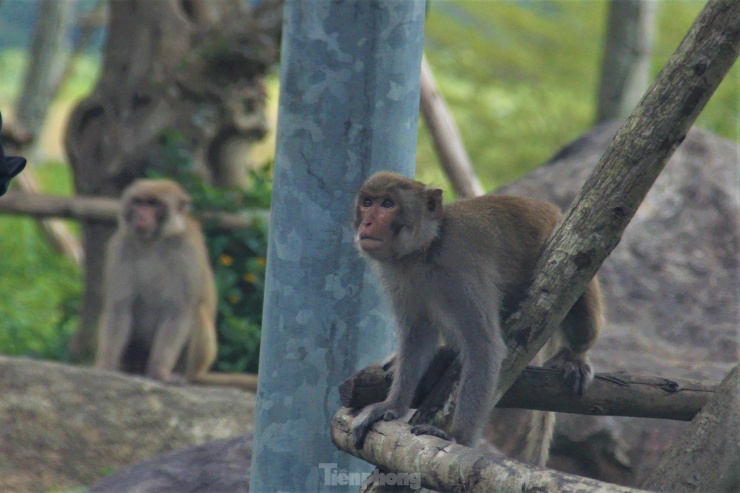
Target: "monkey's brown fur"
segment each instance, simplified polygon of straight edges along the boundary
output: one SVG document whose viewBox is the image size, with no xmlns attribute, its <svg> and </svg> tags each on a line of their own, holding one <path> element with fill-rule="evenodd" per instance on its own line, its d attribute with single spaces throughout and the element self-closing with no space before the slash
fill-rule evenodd
<svg viewBox="0 0 740 493">
<path fill-rule="evenodd" d="M 124 191 L 118 228 L 108 244 L 104 287 L 105 303 L 101 317 L 96 363 L 97 368 L 139 374 L 166 382 L 177 382 L 183 379 L 189 383 L 237 387 L 255 391 L 258 383 L 255 375 L 215 373 L 208 372 L 217 355 L 217 337 L 215 325 L 217 301 L 216 287 L 200 225 L 187 214 L 190 198 L 177 183 L 167 180 L 137 180 Z"/>
<path fill-rule="evenodd" d="M 501 316 L 514 308 L 531 280 L 534 268 L 546 240 L 562 216 L 555 205 L 531 198 L 489 195 L 442 205 L 442 191 L 393 173 L 383 172 L 372 176 L 358 192 L 355 211 L 356 245 L 361 254 L 369 259 L 376 267 L 395 316 L 398 330 L 398 352 L 392 368 L 393 383 L 386 401 L 366 406 L 353 421 L 353 430 L 356 447 L 361 448 L 368 430 L 380 419 L 397 419 L 406 413 L 420 378 L 433 356 L 441 338 L 458 351 L 462 367 L 455 413 L 449 435 L 460 444 L 473 445 L 489 413 L 501 366 L 506 351 L 500 328 Z M 602 325 L 602 310 L 598 282 L 595 278 L 568 314 L 551 346 L 550 354 L 557 353 L 546 365 L 564 369 L 566 382 L 575 394 L 583 393 L 593 376 L 587 355 Z M 539 414 L 540 419 L 530 432 L 524 459 L 534 463 L 545 464 L 555 420 L 551 414 Z M 428 433 L 445 436 L 444 432 L 424 426 L 411 430 L 417 434 Z"/>
</svg>

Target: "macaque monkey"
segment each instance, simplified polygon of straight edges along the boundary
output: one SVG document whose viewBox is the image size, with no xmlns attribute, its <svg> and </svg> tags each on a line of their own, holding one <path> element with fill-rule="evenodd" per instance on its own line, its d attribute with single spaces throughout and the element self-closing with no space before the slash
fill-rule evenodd
<svg viewBox="0 0 740 493">
<path fill-rule="evenodd" d="M 177 183 L 169 180 L 141 180 L 134 181 L 123 193 L 118 228 L 108 244 L 104 289 L 105 302 L 101 318 L 96 363 L 97 368 L 144 375 L 164 382 L 230 386 L 256 391 L 257 382 L 255 375 L 215 373 L 208 372 L 217 355 L 217 335 L 215 325 L 217 302 L 216 287 L 200 225 L 188 215 L 190 198 Z"/>
<path fill-rule="evenodd" d="M 441 338 L 456 350 L 462 367 L 454 415 L 449 434 L 428 425 L 412 428 L 413 433 L 449 437 L 466 446 L 473 446 L 490 411 L 506 349 L 500 327 L 502 318 L 513 310 L 531 281 L 534 268 L 549 235 L 561 218 L 559 209 L 550 203 L 532 198 L 490 195 L 442 205 L 442 191 L 394 173 L 381 172 L 368 179 L 357 194 L 355 208 L 355 246 L 376 268 L 397 323 L 398 351 L 392 366 L 392 386 L 385 401 L 366 406 L 354 419 L 352 427 L 356 448 L 362 448 L 367 433 L 376 421 L 402 418 L 408 410 L 417 385 L 435 353 Z M 582 394 L 594 376 L 587 355 L 602 325 L 602 308 L 598 282 L 595 277 L 566 317 L 554 339 L 561 348 L 545 365 L 563 369 L 566 383 L 574 394 Z M 528 440 L 547 442 L 536 446 L 527 443 L 533 462 L 545 462 L 555 420 L 541 414 L 538 432 L 530 431 Z"/>
</svg>

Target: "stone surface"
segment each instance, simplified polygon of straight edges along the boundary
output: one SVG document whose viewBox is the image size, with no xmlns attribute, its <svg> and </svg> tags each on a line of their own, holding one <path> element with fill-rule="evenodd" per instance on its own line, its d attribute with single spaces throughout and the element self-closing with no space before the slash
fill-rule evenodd
<svg viewBox="0 0 740 493">
<path fill-rule="evenodd" d="M 125 465 L 165 453 L 217 439 L 242 435 L 252 431 L 255 399 L 253 394 L 231 389 L 166 386 L 150 380 L 66 365 L 26 359 L 0 357 L 0 491 L 35 492 L 89 485 Z"/>
<path fill-rule="evenodd" d="M 621 241 L 599 271 L 607 309 L 607 324 L 593 351 L 592 358 L 597 371 L 626 371 L 637 374 L 703 379 L 720 382 L 738 360 L 737 322 L 738 318 L 738 216 L 740 197 L 737 166 L 740 159 L 740 146 L 698 129 L 692 129 L 664 169 L 626 230 Z M 633 485 L 641 482 L 688 423 L 649 419 L 581 416 L 562 414 L 549 466 L 609 481 Z M 532 196 L 556 202 L 565 211 L 618 130 L 619 122 L 612 122 L 600 126 L 563 148 L 551 161 L 523 179 L 496 192 Z M 506 432 L 522 417 L 513 411 L 499 411 L 499 445 L 504 451 L 511 438 Z"/>
<path fill-rule="evenodd" d="M 644 487 L 653 491 L 694 493 L 713 492 L 740 492 L 740 413 L 740 372 L 737 365 L 725 379 L 715 395 L 670 448 L 650 475 Z"/>
<path fill-rule="evenodd" d="M 187 491 L 202 493 L 244 493 L 249 491 L 250 469 L 252 454 L 252 436 L 250 434 L 233 438 L 212 441 L 201 445 L 165 454 L 127 467 L 107 477 L 90 488 L 87 493 L 179 493 Z"/>
</svg>

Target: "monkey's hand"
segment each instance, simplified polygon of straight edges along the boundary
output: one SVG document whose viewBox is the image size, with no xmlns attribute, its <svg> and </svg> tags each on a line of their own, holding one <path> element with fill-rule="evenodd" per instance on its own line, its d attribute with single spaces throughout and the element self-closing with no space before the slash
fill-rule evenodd
<svg viewBox="0 0 740 493">
<path fill-rule="evenodd" d="M 359 450 L 363 448 L 366 436 L 372 426 L 381 419 L 387 421 L 398 419 L 405 414 L 405 410 L 401 409 L 393 403 L 384 401 L 366 406 L 359 415 L 353 419 L 352 426 L 352 430 L 355 448 Z"/>
<path fill-rule="evenodd" d="M 410 431 L 413 435 L 428 435 L 433 436 L 444 439 L 449 441 L 451 440 L 448 434 L 444 431 L 434 426 L 426 424 L 414 425 Z"/>
<path fill-rule="evenodd" d="M 579 354 L 573 353 L 569 348 L 564 348 L 546 362 L 543 367 L 561 370 L 564 372 L 564 379 L 567 386 L 574 395 L 582 396 L 592 381 L 594 373 L 586 354 Z"/>
</svg>

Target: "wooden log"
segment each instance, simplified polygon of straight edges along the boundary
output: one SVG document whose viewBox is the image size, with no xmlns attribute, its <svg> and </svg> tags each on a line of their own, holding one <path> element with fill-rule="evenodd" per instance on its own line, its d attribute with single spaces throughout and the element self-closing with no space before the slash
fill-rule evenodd
<svg viewBox="0 0 740 493">
<path fill-rule="evenodd" d="M 509 408 L 519 408 L 599 416 L 626 416 L 691 421 L 714 394 L 717 384 L 698 380 L 665 378 L 656 376 L 632 375 L 626 372 L 606 373 L 597 373 L 592 384 L 583 397 L 573 396 L 565 385 L 560 371 L 538 367 L 527 367 L 499 402 L 496 407 Z M 392 380 L 380 365 L 371 365 L 348 378 L 339 387 L 340 400 L 343 406 L 349 408 L 360 408 L 385 399 Z M 449 379 L 453 384 L 459 370 L 451 350 L 443 346 L 439 350 L 417 389 L 412 406 L 417 409 L 428 396 L 435 384 L 442 378 Z M 445 376 L 450 366 L 457 367 Z M 432 404 L 435 409 L 441 407 L 442 403 Z M 425 408 L 425 413 L 434 414 Z"/>
</svg>

